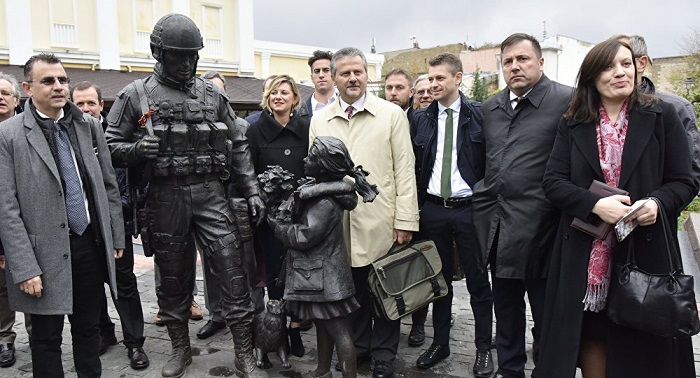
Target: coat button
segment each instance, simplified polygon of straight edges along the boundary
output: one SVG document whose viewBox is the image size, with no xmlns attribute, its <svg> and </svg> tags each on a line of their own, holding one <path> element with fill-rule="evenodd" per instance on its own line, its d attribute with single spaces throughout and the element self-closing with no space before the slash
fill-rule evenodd
<svg viewBox="0 0 700 378">
<path fill-rule="evenodd" d="M 64 259 L 68 259 L 68 254 L 64 254 L 63 257 Z"/>
<path fill-rule="evenodd" d="M 60 190 L 58 193 L 59 198 L 60 197 L 62 197 L 62 193 Z"/>
<path fill-rule="evenodd" d="M 291 150 L 289 149 L 285 149 L 284 152 L 285 155 L 288 156 L 291 154 Z"/>
<path fill-rule="evenodd" d="M 653 240 L 653 234 L 651 233 L 647 233 L 645 237 L 646 241 L 650 241 Z"/>
<path fill-rule="evenodd" d="M 66 226 L 66 224 L 65 223 L 61 223 L 60 226 L 60 228 L 65 228 Z"/>
<path fill-rule="evenodd" d="M 564 234 L 564 239 L 567 240 L 569 239 L 569 234 L 567 233 Z"/>
</svg>

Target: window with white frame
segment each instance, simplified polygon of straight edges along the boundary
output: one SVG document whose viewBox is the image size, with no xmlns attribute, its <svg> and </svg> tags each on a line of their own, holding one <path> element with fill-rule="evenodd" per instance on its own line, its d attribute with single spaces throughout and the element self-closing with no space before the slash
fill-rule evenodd
<svg viewBox="0 0 700 378">
<path fill-rule="evenodd" d="M 155 2 L 152 0 L 132 0 L 134 29 L 134 52 L 139 53 L 150 53 L 150 37 L 153 26 L 155 23 Z"/>
<path fill-rule="evenodd" d="M 50 26 L 51 46 L 56 47 L 63 47 L 74 48 L 78 47 L 77 12 L 77 0 L 49 0 L 49 10 Z"/>
<path fill-rule="evenodd" d="M 222 37 L 223 33 L 222 28 L 222 10 L 220 6 L 212 5 L 202 5 L 202 28 L 204 48 L 202 53 L 206 56 L 211 57 L 223 57 L 223 44 Z"/>
</svg>

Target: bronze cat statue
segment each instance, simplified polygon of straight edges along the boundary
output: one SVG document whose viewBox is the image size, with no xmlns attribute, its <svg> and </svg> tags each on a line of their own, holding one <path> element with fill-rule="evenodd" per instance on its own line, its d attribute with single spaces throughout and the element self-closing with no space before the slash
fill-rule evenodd
<svg viewBox="0 0 700 378">
<path fill-rule="evenodd" d="M 288 369 L 292 366 L 287 360 L 287 330 L 286 323 L 287 319 L 282 300 L 269 300 L 266 305 L 266 308 L 255 315 L 253 322 L 253 336 L 256 359 L 257 366 L 263 368 L 271 368 L 272 365 L 267 358 L 267 353 L 272 352 L 276 352 L 281 362 L 283 368 Z"/>
</svg>

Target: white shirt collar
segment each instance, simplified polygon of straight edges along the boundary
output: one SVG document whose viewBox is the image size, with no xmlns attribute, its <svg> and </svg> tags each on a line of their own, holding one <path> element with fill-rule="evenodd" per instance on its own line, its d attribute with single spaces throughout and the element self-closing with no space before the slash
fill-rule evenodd
<svg viewBox="0 0 700 378">
<path fill-rule="evenodd" d="M 318 101 L 315 97 L 315 92 L 313 93 L 311 97 L 311 107 L 314 112 L 323 108 L 328 105 L 329 105 L 335 101 L 336 97 L 335 91 L 334 93 L 325 104 Z"/>
<path fill-rule="evenodd" d="M 517 99 L 525 98 L 531 92 L 534 87 L 529 89 L 524 95 L 520 96 L 518 96 L 511 91 L 509 91 L 509 97 L 511 102 L 515 101 Z"/>
<path fill-rule="evenodd" d="M 458 113 L 459 113 L 460 108 L 461 104 L 461 97 L 457 97 L 459 98 L 448 107 L 453 110 L 453 112 Z M 444 113 L 447 108 L 447 107 L 443 106 L 439 101 L 438 104 L 438 114 Z"/>
<path fill-rule="evenodd" d="M 352 105 L 355 110 L 354 113 L 360 112 L 360 111 L 364 110 L 364 104 L 366 97 L 366 91 L 357 101 L 351 104 L 346 103 L 340 96 L 338 98 L 341 108 L 344 112 L 346 110 L 348 106 Z"/>
<path fill-rule="evenodd" d="M 51 119 L 53 117 L 50 117 L 41 112 L 36 108 L 35 108 L 37 112 L 38 115 L 43 118 L 47 118 Z M 63 108 L 61 108 L 60 112 L 57 119 L 58 120 L 62 119 L 65 116 Z"/>
</svg>

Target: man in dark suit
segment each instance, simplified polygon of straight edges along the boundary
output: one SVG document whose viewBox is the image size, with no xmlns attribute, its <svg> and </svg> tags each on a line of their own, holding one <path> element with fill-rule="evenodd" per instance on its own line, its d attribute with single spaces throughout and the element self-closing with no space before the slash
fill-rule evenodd
<svg viewBox="0 0 700 378">
<path fill-rule="evenodd" d="M 543 73 L 544 61 L 539 43 L 535 38 L 527 34 L 517 33 L 506 38 L 501 45 L 501 57 L 503 74 L 507 87 L 483 103 L 483 141 L 486 153 L 485 177 L 474 186 L 473 205 L 474 224 L 477 241 L 485 262 L 491 265 L 494 310 L 496 317 L 496 338 L 498 361 L 497 377 L 525 378 L 524 367 L 527 360 L 525 348 L 526 310 L 524 296 L 526 292 L 530 303 L 534 324 L 533 360 L 537 361 L 536 343 L 538 338 L 544 298 L 548 261 L 556 232 L 559 212 L 545 197 L 541 182 L 554 141 L 558 122 L 567 108 L 572 92 L 571 88 L 549 80 Z"/>
<path fill-rule="evenodd" d="M 119 300 L 115 300 L 114 304 L 119 315 L 124 336 L 124 344 L 127 348 L 127 355 L 130 360 L 130 366 L 134 369 L 143 369 L 149 366 L 149 360 L 143 348 L 145 339 L 144 334 L 144 323 L 143 312 L 135 274 L 133 273 L 134 263 L 133 238 L 133 219 L 129 198 L 129 191 L 127 186 L 126 169 L 122 168 L 115 170 L 121 197 L 125 231 L 125 248 L 122 258 L 116 261 L 116 280 Z M 71 97 L 74 104 L 84 112 L 99 120 L 104 130 L 107 125 L 106 119 L 102 115 L 104 103 L 100 89 L 97 85 L 84 81 L 72 88 Z M 100 321 L 100 354 L 104 354 L 110 346 L 116 344 L 115 327 L 109 317 L 106 298 L 103 294 L 101 298 Z"/>
<path fill-rule="evenodd" d="M 99 297 L 104 295 L 103 283 L 108 280 L 112 290 L 116 290 L 114 269 L 115 259 L 121 257 L 125 245 L 119 193 L 103 131 L 97 120 L 85 114 L 68 100 L 68 78 L 60 60 L 52 54 L 39 54 L 30 58 L 25 65 L 23 88 L 30 98 L 25 112 L 5 122 L 0 129 L 0 190 L 0 237 L 5 247 L 9 298 L 12 309 L 31 314 L 33 321 L 31 349 L 33 375 L 39 377 L 63 377 L 61 354 L 61 337 L 65 315 L 69 315 L 76 373 L 82 377 L 100 377 L 101 369 L 99 354 Z"/>
<path fill-rule="evenodd" d="M 330 51 L 316 50 L 308 60 L 308 64 L 311 71 L 311 79 L 315 89 L 314 93 L 303 102 L 303 107 L 305 107 L 310 117 L 312 117 L 314 112 L 319 110 L 336 100 L 335 99 L 335 83 L 331 74 L 331 64 L 332 54 Z"/>
<path fill-rule="evenodd" d="M 444 52 L 429 61 L 429 80 L 435 101 L 426 109 L 416 111 L 411 124 L 411 131 L 416 161 L 417 186 L 420 209 L 420 236 L 434 241 L 440 255 L 443 267 L 442 272 L 449 290 L 447 295 L 433 303 L 434 338 L 432 345 L 417 359 L 417 366 L 422 369 L 430 368 L 450 355 L 449 341 L 451 310 L 453 296 L 452 279 L 455 270 L 453 245 L 456 244 L 458 256 L 464 272 L 475 318 L 475 339 L 477 354 L 472 373 L 477 377 L 490 377 L 494 369 L 490 348 L 492 321 L 492 306 L 491 291 L 486 270 L 476 247 L 472 231 L 472 187 L 484 176 L 484 146 L 482 136 L 481 107 L 478 102 L 468 101 L 459 90 L 462 79 L 462 64 L 458 57 Z"/>
</svg>

